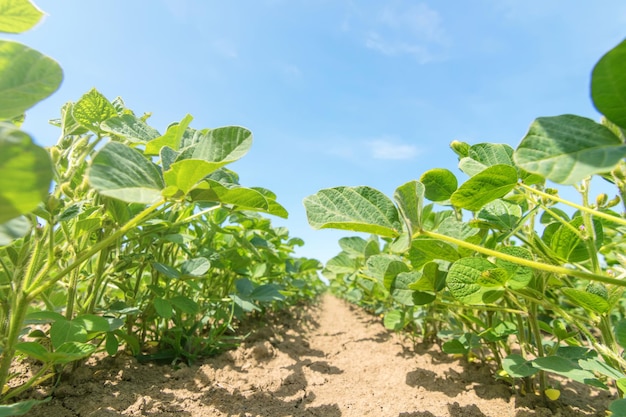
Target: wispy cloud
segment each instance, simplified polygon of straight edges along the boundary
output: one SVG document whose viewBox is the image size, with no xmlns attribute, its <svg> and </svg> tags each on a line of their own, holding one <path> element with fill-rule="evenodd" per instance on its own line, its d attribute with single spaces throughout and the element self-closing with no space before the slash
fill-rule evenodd
<svg viewBox="0 0 626 417">
<path fill-rule="evenodd" d="M 365 10 L 353 2 L 350 17 L 341 22 L 341 30 L 346 31 L 359 31 L 364 38 L 365 47 L 389 56 L 397 56 L 406 55 L 415 57 L 419 63 L 423 63 L 444 59 L 451 40 L 445 29 L 440 14 L 425 3 L 415 3 L 407 1 L 396 1 L 384 6 Z"/>
<path fill-rule="evenodd" d="M 409 160 L 414 159 L 420 154 L 420 150 L 418 146 L 404 143 L 394 138 L 383 136 L 383 137 L 369 140 L 351 141 L 344 140 L 336 141 L 324 148 L 324 152 L 332 156 L 339 158 L 358 162 L 362 162 L 369 159 L 384 160 Z"/>
<path fill-rule="evenodd" d="M 367 144 L 370 154 L 374 159 L 391 160 L 408 160 L 413 159 L 418 156 L 419 152 L 418 147 L 414 145 L 398 143 L 395 141 L 387 139 L 379 139 L 377 140 L 369 141 Z"/>
</svg>

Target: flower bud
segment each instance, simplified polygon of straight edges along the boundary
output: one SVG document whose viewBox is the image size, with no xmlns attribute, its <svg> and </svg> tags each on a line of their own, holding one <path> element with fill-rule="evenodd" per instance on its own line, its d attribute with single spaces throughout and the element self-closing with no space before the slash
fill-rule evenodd
<svg viewBox="0 0 626 417">
<path fill-rule="evenodd" d="M 459 157 L 464 158 L 462 157 L 467 157 L 469 153 L 470 145 L 465 142 L 457 141 L 459 140 L 454 140 L 450 145 L 451 148 Z"/>
</svg>

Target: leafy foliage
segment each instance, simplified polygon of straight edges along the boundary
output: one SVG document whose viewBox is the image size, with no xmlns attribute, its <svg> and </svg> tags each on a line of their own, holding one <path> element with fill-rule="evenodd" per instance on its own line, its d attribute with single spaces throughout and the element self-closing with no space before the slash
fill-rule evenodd
<svg viewBox="0 0 626 417">
<path fill-rule="evenodd" d="M 309 222 L 313 228 L 332 228 L 372 233 L 371 239 L 352 237 L 340 240 L 341 252 L 327 263 L 323 271 L 333 292 L 382 316 L 384 325 L 392 331 L 404 330 L 417 337 L 441 340 L 443 352 L 463 355 L 472 360 L 495 360 L 499 376 L 512 383 L 522 379 L 525 392 L 537 390 L 548 399 L 557 400 L 561 392 L 549 384 L 547 374 L 555 374 L 603 389 L 614 383 L 623 394 L 626 368 L 623 353 L 625 324 L 623 294 L 626 287 L 626 258 L 624 254 L 625 216 L 612 211 L 626 196 L 624 77 L 626 70 L 625 42 L 602 57 L 592 74 L 592 96 L 597 108 L 607 116 L 600 123 L 575 115 L 536 118 L 516 150 L 505 144 L 483 143 L 472 145 L 457 141 L 450 145 L 459 157 L 459 169 L 470 177 L 462 184 L 451 170 L 434 169 L 395 190 L 393 201 L 370 187 L 337 187 L 320 191 L 304 200 Z M 598 175 L 616 185 L 619 196 L 610 200 L 606 194 L 591 197 L 591 176 Z M 580 195 L 580 204 L 560 197 L 558 191 L 547 187 L 547 181 L 574 186 Z M 623 398 L 610 406 L 617 415 L 623 415 Z M 521 350 L 514 354 L 513 343 Z"/>
</svg>

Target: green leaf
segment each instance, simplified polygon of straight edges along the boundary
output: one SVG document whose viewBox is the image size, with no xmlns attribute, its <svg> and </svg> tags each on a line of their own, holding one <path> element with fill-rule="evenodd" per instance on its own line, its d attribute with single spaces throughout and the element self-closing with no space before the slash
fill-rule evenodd
<svg viewBox="0 0 626 417">
<path fill-rule="evenodd" d="M 591 96 L 596 109 L 614 123 L 626 129 L 626 75 L 624 70 L 626 67 L 626 39 L 603 56 L 597 63 L 592 71 L 591 86 Z"/>
<path fill-rule="evenodd" d="M 2 0 L 0 3 L 0 32 L 11 33 L 19 33 L 27 31 L 37 24 L 43 16 L 43 12 L 36 7 L 30 0 Z"/>
<path fill-rule="evenodd" d="M 517 354 L 511 354 L 502 360 L 502 364 L 503 368 L 511 377 L 518 378 L 522 378 L 536 374 L 540 370 L 533 367 L 530 361 L 525 360 L 521 355 Z"/>
<path fill-rule="evenodd" d="M 124 114 L 122 115 L 109 118 L 101 123 L 100 126 L 103 131 L 114 135 L 122 137 L 133 143 L 146 143 L 160 136 L 160 133 L 155 129 L 150 126 L 141 119 L 131 114 Z"/>
<path fill-rule="evenodd" d="M 27 110 L 56 91 L 59 87 L 63 78 L 63 71 L 57 62 L 35 50 L 16 42 L 0 40 L 0 120 L 8 120 L 21 115 Z"/>
<path fill-rule="evenodd" d="M 96 348 L 95 346 L 90 344 L 76 341 L 69 341 L 64 343 L 60 346 L 51 354 L 53 363 L 58 364 L 70 363 L 84 358 L 89 356 L 95 352 Z"/>
<path fill-rule="evenodd" d="M 579 359 L 578 364 L 582 369 L 590 371 L 599 373 L 615 380 L 618 380 L 624 377 L 624 374 L 619 370 L 595 358 Z"/>
<path fill-rule="evenodd" d="M 601 296 L 584 291 L 573 288 L 562 288 L 562 292 L 576 305 L 580 306 L 588 310 L 601 314 L 608 312 L 610 308 L 609 303 Z"/>
<path fill-rule="evenodd" d="M 179 296 L 175 296 L 169 299 L 170 303 L 176 308 L 182 311 L 181 312 L 189 314 L 195 314 L 199 311 L 199 307 L 197 303 L 187 297 L 181 295 Z"/>
<path fill-rule="evenodd" d="M 181 267 L 181 271 L 183 275 L 198 277 L 202 276 L 207 273 L 211 266 L 210 262 L 207 258 L 201 257 L 190 259 L 182 263 Z"/>
<path fill-rule="evenodd" d="M 486 222 L 492 227 L 501 230 L 510 231 L 516 228 L 522 216 L 522 208 L 518 205 L 504 200 L 498 199 L 487 204 L 481 209 L 477 216 L 479 220 Z"/>
<path fill-rule="evenodd" d="M 366 248 L 368 241 L 360 237 L 356 236 L 349 237 L 343 237 L 339 239 L 338 243 L 341 249 L 349 254 L 360 257 L 364 257 Z"/>
<path fill-rule="evenodd" d="M 159 168 L 155 164 L 148 160 L 138 151 L 120 143 L 110 142 L 97 153 L 88 172 L 89 182 L 100 194 L 130 203 L 137 203 L 150 204 L 161 200 L 161 191 L 164 185 Z"/>
<path fill-rule="evenodd" d="M 581 383 L 595 385 L 593 381 L 597 381 L 593 373 L 586 370 L 581 369 L 578 364 L 564 358 L 557 356 L 549 356 L 547 357 L 543 357 L 537 358 L 531 361 L 533 367 L 546 371 L 555 373 Z"/>
<path fill-rule="evenodd" d="M 325 269 L 329 270 L 336 274 L 351 273 L 355 272 L 359 268 L 359 264 L 356 259 L 353 258 L 346 253 L 343 252 L 339 254 L 328 260 L 325 266 Z"/>
<path fill-rule="evenodd" d="M 590 255 L 587 246 L 578 233 L 574 232 L 571 228 L 577 229 L 584 228 L 584 222 L 582 216 L 577 216 L 568 223 L 572 228 L 561 225 L 555 231 L 550 240 L 550 246 L 558 256 L 570 262 L 580 262 L 589 259 Z M 597 242 L 600 243 L 603 241 L 603 234 L 601 222 L 594 222 L 594 231 Z"/>
<path fill-rule="evenodd" d="M 0 223 L 4 223 L 21 215 L 32 211 L 47 197 L 52 178 L 52 164 L 48 153 L 42 148 L 34 144 L 30 136 L 11 125 L 0 123 Z"/>
<path fill-rule="evenodd" d="M 330 228 L 370 233 L 388 237 L 396 237 L 400 234 L 401 228 L 398 211 L 391 200 L 378 190 L 366 186 L 350 187 L 344 186 L 321 190 L 317 193 L 303 199 L 309 224 L 315 229 Z"/>
<path fill-rule="evenodd" d="M 386 287 L 389 291 L 391 288 L 391 284 L 398 274 L 402 272 L 408 272 L 409 268 L 400 258 L 392 255 L 384 254 L 371 256 L 367 261 L 366 266 L 367 268 L 365 273 L 369 276 L 376 279 Z"/>
<path fill-rule="evenodd" d="M 611 413 L 611 417 L 626 417 L 626 399 L 619 399 L 612 401 L 609 405 L 609 410 L 612 414 Z"/>
<path fill-rule="evenodd" d="M 153 299 L 153 305 L 159 317 L 166 319 L 170 319 L 173 315 L 173 311 L 172 304 L 168 300 L 161 298 L 157 297 Z"/>
<path fill-rule="evenodd" d="M 57 349 L 63 344 L 67 342 L 78 342 L 82 343 L 87 342 L 87 330 L 83 327 L 82 323 L 76 322 L 72 320 L 57 320 L 50 326 L 50 339 L 54 348 Z M 108 323 L 107 328 L 108 330 Z"/>
<path fill-rule="evenodd" d="M 159 155 L 162 148 L 166 146 L 175 151 L 179 151 L 182 138 L 189 124 L 193 119 L 192 115 L 187 114 L 180 123 L 176 123 L 169 126 L 165 134 L 152 140 L 146 144 L 145 153 L 147 155 Z"/>
<path fill-rule="evenodd" d="M 516 169 L 512 166 L 499 164 L 489 167 L 472 177 L 458 188 L 451 196 L 451 201 L 455 206 L 472 211 L 477 211 L 489 202 L 502 197 L 509 193 L 516 186 L 518 177 Z"/>
<path fill-rule="evenodd" d="M 421 237 L 418 237 L 412 241 L 409 251 L 409 258 L 414 268 L 418 268 L 430 261 L 437 259 L 452 262 L 459 260 L 460 256 L 456 249 L 451 245 L 445 242 L 439 240 Z"/>
<path fill-rule="evenodd" d="M 532 268 L 524 266 L 502 259 L 496 259 L 496 267 L 506 269 L 510 277 L 507 283 L 507 287 L 515 290 L 527 287 L 533 276 L 533 272 Z M 500 252 L 520 258 L 528 260 L 533 260 L 533 257 L 531 253 L 528 249 L 521 247 L 503 247 L 498 249 Z"/>
<path fill-rule="evenodd" d="M 257 287 L 250 293 L 249 297 L 253 300 L 261 302 L 281 301 L 285 300 L 285 296 L 279 292 L 282 290 L 282 287 L 276 284 L 264 284 Z"/>
<path fill-rule="evenodd" d="M 497 268 L 494 264 L 484 258 L 473 257 L 469 258 L 463 258 L 457 261 L 450 267 L 447 278 L 446 284 L 451 293 L 455 298 L 463 303 L 480 305 L 485 303 L 483 298 L 487 290 L 479 284 L 483 272 Z"/>
<path fill-rule="evenodd" d="M 222 163 L 213 163 L 201 160 L 189 159 L 176 162 L 170 165 L 168 170 L 164 172 L 164 179 L 167 186 L 175 186 L 185 194 L 186 194 L 208 175 L 212 172 L 221 167 Z"/>
<path fill-rule="evenodd" d="M 241 209 L 263 210 L 267 210 L 269 207 L 268 201 L 262 193 L 257 190 L 236 185 L 226 185 L 217 181 L 207 179 L 197 187 L 191 195 L 193 201 L 204 201 L 217 202 L 225 204 L 231 204 Z"/>
<path fill-rule="evenodd" d="M 621 320 L 615 324 L 614 330 L 617 343 L 623 348 L 626 348 L 626 319 Z"/>
<path fill-rule="evenodd" d="M 394 195 L 394 199 L 398 206 L 400 212 L 411 234 L 412 234 L 420 230 L 421 224 L 420 215 L 422 210 L 422 206 L 424 195 L 424 185 L 417 181 L 410 181 L 396 188 Z"/>
<path fill-rule="evenodd" d="M 459 168 L 465 173 L 470 176 L 474 176 L 485 169 L 491 166 L 501 164 L 514 166 L 512 159 L 513 149 L 509 145 L 492 143 L 480 143 L 471 146 L 468 151 L 468 155 L 460 159 L 459 164 Z"/>
<path fill-rule="evenodd" d="M 30 232 L 32 226 L 28 219 L 24 216 L 20 216 L 10 220 L 0 225 L 0 247 L 8 245 L 12 243 L 13 241 L 26 235 Z"/>
<path fill-rule="evenodd" d="M 448 354 L 468 354 L 469 350 L 462 342 L 457 339 L 454 339 L 444 342 L 442 346 L 442 351 Z"/>
<path fill-rule="evenodd" d="M 16 344 L 16 350 L 32 358 L 40 361 L 46 363 L 51 361 L 51 357 L 50 352 L 39 343 L 37 342 L 21 342 Z"/>
<path fill-rule="evenodd" d="M 95 89 L 92 89 L 81 97 L 78 102 L 75 103 L 72 109 L 72 114 L 75 120 L 82 126 L 95 132 L 103 132 L 100 126 L 101 123 L 113 117 L 117 116 L 117 112 L 115 108 L 108 99 Z"/>
<path fill-rule="evenodd" d="M 509 278 L 509 275 L 507 270 L 503 268 L 494 268 L 482 272 L 480 276 L 477 281 L 478 284 L 483 287 L 492 288 L 503 287 Z"/>
<path fill-rule="evenodd" d="M 402 305 L 409 306 L 414 306 L 413 295 L 413 290 L 409 287 L 415 281 L 420 278 L 421 274 L 417 271 L 412 271 L 418 273 L 406 272 L 400 272 L 391 282 L 389 290 L 393 299 Z"/>
<path fill-rule="evenodd" d="M 119 342 L 114 332 L 108 332 L 106 335 L 105 344 L 105 348 L 107 353 L 111 356 L 112 356 L 116 355 L 119 349 Z"/>
<path fill-rule="evenodd" d="M 521 142 L 514 154 L 514 159 L 518 166 L 532 173 L 538 174 L 554 182 L 561 184 L 574 184 L 591 175 L 609 172 L 626 156 L 626 145 L 606 127 L 590 119 L 572 115 L 562 115 L 560 116 L 538 118 L 531 125 L 528 132 Z"/>
<path fill-rule="evenodd" d="M 153 267 L 155 269 L 165 276 L 173 279 L 180 278 L 181 274 L 178 270 L 168 265 L 156 262 L 152 262 L 151 264 Z"/>
<path fill-rule="evenodd" d="M 110 325 L 108 321 L 103 317 L 91 314 L 84 314 L 74 318 L 72 321 L 77 324 L 82 326 L 88 333 L 107 333 L 110 329 Z"/>
<path fill-rule="evenodd" d="M 51 400 L 53 397 L 48 397 L 43 400 L 34 400 L 34 399 L 23 401 L 8 405 L 0 405 L 0 417 L 19 416 L 24 415 L 30 411 L 34 406 L 45 403 Z"/>
<path fill-rule="evenodd" d="M 424 195 L 428 200 L 436 202 L 445 202 L 449 200 L 451 196 L 456 190 L 458 186 L 458 182 L 456 177 L 450 170 L 442 168 L 435 168 L 424 173 L 420 178 L 420 182 L 424 185 L 425 189 Z"/>
<path fill-rule="evenodd" d="M 184 141 L 180 144 L 185 147 L 178 159 L 197 159 L 209 162 L 215 162 L 222 166 L 236 161 L 245 155 L 249 150 L 252 144 L 253 135 L 249 130 L 238 126 L 228 126 L 209 130 L 204 134 L 199 135 L 195 137 L 188 143 Z"/>
<path fill-rule="evenodd" d="M 398 331 L 402 329 L 403 323 L 403 313 L 398 310 L 389 310 L 384 314 L 383 323 L 386 329 L 393 331 Z"/>
</svg>

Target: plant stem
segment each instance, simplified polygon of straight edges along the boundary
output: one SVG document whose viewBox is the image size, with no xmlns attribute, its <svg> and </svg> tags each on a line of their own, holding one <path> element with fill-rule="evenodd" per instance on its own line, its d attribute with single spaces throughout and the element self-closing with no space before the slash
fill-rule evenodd
<svg viewBox="0 0 626 417">
<path fill-rule="evenodd" d="M 116 240 L 138 225 L 154 212 L 160 206 L 166 202 L 163 200 L 148 207 L 111 235 L 96 244 L 89 250 L 82 253 L 68 266 L 56 274 L 54 277 L 46 278 L 45 274 L 39 273 L 34 281 L 25 291 L 33 298 L 52 287 L 58 281 L 70 272 L 80 266 L 85 261 L 110 245 Z"/>
<path fill-rule="evenodd" d="M 490 249 L 477 245 L 455 238 L 435 232 L 422 230 L 416 233 L 414 238 L 420 235 L 448 242 L 467 249 L 473 250 L 484 255 L 491 256 L 520 265 L 529 267 L 534 269 L 557 274 L 574 276 L 583 279 L 611 284 L 619 286 L 626 287 L 626 281 L 624 281 L 603 275 L 596 274 L 567 268 L 555 265 L 547 264 L 527 259 L 521 258 Z"/>
<path fill-rule="evenodd" d="M 552 200 L 569 206 L 577 209 L 581 211 L 604 219 L 621 225 L 626 226 L 626 219 L 609 214 L 586 207 L 569 201 L 561 198 L 557 196 L 546 193 L 531 187 L 522 183 L 518 183 L 517 187 L 518 186 L 530 192 Z"/>
</svg>

